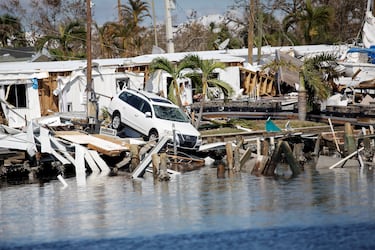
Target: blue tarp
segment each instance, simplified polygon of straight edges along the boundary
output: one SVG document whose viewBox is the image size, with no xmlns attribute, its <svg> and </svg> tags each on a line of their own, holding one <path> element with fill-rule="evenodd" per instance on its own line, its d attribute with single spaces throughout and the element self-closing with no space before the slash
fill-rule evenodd
<svg viewBox="0 0 375 250">
<path fill-rule="evenodd" d="M 268 132 L 279 132 L 282 130 L 269 118 L 268 118 L 265 125 L 265 130 Z"/>
<path fill-rule="evenodd" d="M 375 45 L 373 45 L 369 47 L 371 48 L 350 48 L 348 51 L 348 53 L 367 53 L 369 58 L 369 62 L 373 64 L 375 64 Z"/>
</svg>

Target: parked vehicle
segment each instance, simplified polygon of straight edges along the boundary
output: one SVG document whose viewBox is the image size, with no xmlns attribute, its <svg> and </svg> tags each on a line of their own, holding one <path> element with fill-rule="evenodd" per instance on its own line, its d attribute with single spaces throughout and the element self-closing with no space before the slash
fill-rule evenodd
<svg viewBox="0 0 375 250">
<path fill-rule="evenodd" d="M 116 129 L 120 131 L 125 128 L 128 127 L 147 137 L 147 139 L 152 140 L 169 135 L 173 136 L 173 129 L 176 133 L 176 141 L 178 146 L 182 148 L 198 149 L 202 142 L 199 131 L 196 130 L 192 125 L 187 115 L 176 105 L 169 100 L 152 93 L 129 89 L 125 89 L 112 99 L 109 105 L 108 110 L 112 117 L 112 128 Z"/>
</svg>

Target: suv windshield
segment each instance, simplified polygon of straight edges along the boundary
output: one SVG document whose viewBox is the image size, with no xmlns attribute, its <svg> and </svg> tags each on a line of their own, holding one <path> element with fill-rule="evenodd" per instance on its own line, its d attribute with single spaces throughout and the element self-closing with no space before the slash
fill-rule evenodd
<svg viewBox="0 0 375 250">
<path fill-rule="evenodd" d="M 181 109 L 173 107 L 170 107 L 158 105 L 153 105 L 156 117 L 161 119 L 174 121 L 179 122 L 189 122 L 189 120 L 187 116 Z"/>
</svg>

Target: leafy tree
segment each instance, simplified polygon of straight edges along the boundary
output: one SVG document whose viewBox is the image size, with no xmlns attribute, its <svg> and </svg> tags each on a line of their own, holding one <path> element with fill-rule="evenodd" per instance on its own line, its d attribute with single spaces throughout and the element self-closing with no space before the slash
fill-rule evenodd
<svg viewBox="0 0 375 250">
<path fill-rule="evenodd" d="M 103 26 L 99 27 L 96 23 L 94 24 L 96 32 L 97 32 L 96 35 L 99 43 L 100 51 L 97 57 L 110 58 L 114 58 L 115 54 L 116 47 L 114 46 L 116 37 L 117 29 L 116 30 L 117 24 L 117 23 L 110 22 L 106 22 Z"/>
<path fill-rule="evenodd" d="M 77 22 L 82 22 L 86 21 L 86 0 L 42 0 L 44 1 L 36 0 L 31 0 L 30 3 L 31 24 L 35 30 L 35 32 L 45 35 L 55 32 L 55 35 L 59 33 L 61 26 L 68 26 L 69 23 Z"/>
<path fill-rule="evenodd" d="M 331 90 L 330 85 L 324 80 L 325 72 L 320 69 L 319 65 L 326 60 L 331 58 L 331 56 L 323 56 L 320 55 L 304 60 L 303 64 L 299 67 L 292 63 L 284 60 L 278 61 L 275 60 L 269 64 L 263 65 L 263 69 L 269 68 L 276 72 L 281 67 L 286 67 L 295 72 L 299 75 L 298 98 L 298 116 L 300 120 L 306 120 L 307 108 L 312 108 L 315 102 L 325 100 L 330 96 Z"/>
<path fill-rule="evenodd" d="M 67 60 L 83 58 L 85 57 L 85 53 L 86 33 L 84 24 L 77 21 L 69 24 L 65 26 L 60 26 L 58 35 L 46 35 L 37 40 L 37 44 L 36 46 L 37 50 L 41 50 L 43 47 L 47 47 L 54 56 L 59 60 Z"/>
<path fill-rule="evenodd" d="M 318 61 L 314 59 L 309 59 L 305 60 L 302 67 L 299 72 L 300 79 L 298 93 L 298 108 L 299 120 L 306 120 L 307 107 L 311 108 L 316 101 L 320 101 L 325 100 L 329 97 L 330 93 L 330 88 L 322 79 L 323 75 L 321 73 L 318 69 L 316 64 Z"/>
<path fill-rule="evenodd" d="M 51 35 L 57 35 L 59 32 L 59 27 L 78 20 L 82 22 L 86 20 L 86 0 L 31 0 L 27 1 L 17 0 L 0 0 L 0 10 L 6 13 L 10 13 L 12 16 L 17 17 L 24 26 L 24 30 L 30 34 L 31 38 L 29 38 L 31 43 L 35 42 L 40 36 Z"/>
<path fill-rule="evenodd" d="M 12 46 L 13 47 L 19 47 L 26 46 L 26 41 L 24 32 L 22 30 L 21 24 L 18 18 L 12 16 L 8 14 L 4 14 L 6 15 L 0 16 L 0 43 L 2 47 Z"/>
<path fill-rule="evenodd" d="M 314 69 L 319 71 L 321 75 L 322 80 L 326 85 L 330 87 L 331 93 L 334 93 L 338 91 L 338 87 L 334 80 L 338 80 L 341 75 L 341 74 L 337 69 L 336 57 L 332 54 L 327 53 L 323 53 L 311 58 L 307 61 L 314 67 Z"/>
<path fill-rule="evenodd" d="M 310 0 L 306 0 L 305 8 L 299 15 L 297 20 L 300 24 L 304 33 L 304 37 L 306 44 L 314 44 L 320 42 L 318 38 L 322 36 L 322 33 L 326 33 L 327 29 L 328 28 L 326 24 L 331 22 L 332 18 L 333 10 L 326 6 L 319 6 L 315 7 Z"/>
<path fill-rule="evenodd" d="M 198 128 L 202 118 L 203 109 L 207 95 L 207 90 L 209 86 L 219 87 L 224 92 L 225 96 L 230 96 L 233 92 L 233 88 L 227 83 L 218 79 L 214 78 L 213 75 L 214 71 L 218 69 L 225 69 L 225 64 L 221 62 L 212 60 L 203 60 L 197 55 L 189 55 L 185 57 L 185 61 L 189 62 L 190 66 L 192 62 L 193 67 L 190 67 L 196 71 L 187 74 L 184 76 L 188 77 L 202 80 L 200 81 L 202 88 L 202 97 L 200 101 L 200 108 L 197 120 L 195 125 L 197 129 Z"/>
<path fill-rule="evenodd" d="M 334 42 L 344 42 L 348 41 L 350 42 L 356 39 L 358 34 L 361 30 L 367 4 L 367 0 L 348 1 L 342 0 L 319 0 L 313 2 L 323 6 L 329 6 L 333 10 L 334 14 L 334 18 L 328 23 L 326 25 L 328 29 L 329 38 Z"/>
</svg>

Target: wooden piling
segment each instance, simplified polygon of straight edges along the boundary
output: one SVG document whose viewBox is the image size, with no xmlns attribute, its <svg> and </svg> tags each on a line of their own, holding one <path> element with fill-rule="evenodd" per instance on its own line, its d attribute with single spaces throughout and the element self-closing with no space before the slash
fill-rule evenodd
<svg viewBox="0 0 375 250">
<path fill-rule="evenodd" d="M 161 153 L 160 156 L 160 163 L 159 176 L 159 180 L 162 181 L 168 181 L 170 179 L 170 175 L 168 174 L 167 169 L 168 158 L 166 153 Z"/>
<path fill-rule="evenodd" d="M 316 156 L 318 156 L 320 151 L 320 147 L 321 139 L 322 138 L 321 134 L 319 134 L 315 143 L 313 155 Z"/>
<path fill-rule="evenodd" d="M 131 172 L 139 165 L 140 161 L 139 153 L 139 149 L 138 145 L 132 144 L 130 146 L 130 150 L 131 160 L 129 168 L 130 172 Z"/>
<path fill-rule="evenodd" d="M 273 176 L 278 163 L 280 162 L 281 158 L 281 154 L 280 150 L 282 141 L 279 141 L 271 157 L 271 159 L 265 167 L 262 172 L 263 175 L 268 176 Z"/>
<path fill-rule="evenodd" d="M 241 136 L 238 136 L 236 142 L 237 140 L 237 144 L 234 151 L 234 169 L 237 173 L 238 172 L 241 170 L 241 164 L 240 160 L 241 160 L 240 152 L 240 148 L 243 146 L 244 140 Z"/>
<path fill-rule="evenodd" d="M 217 178 L 225 178 L 225 164 L 221 162 L 217 165 Z"/>
<path fill-rule="evenodd" d="M 263 142 L 262 140 L 261 147 L 261 155 L 268 156 L 269 154 L 269 142 L 268 140 L 264 140 Z"/>
<path fill-rule="evenodd" d="M 290 146 L 286 141 L 283 141 L 281 145 L 282 149 L 282 151 L 284 154 L 286 158 L 288 164 L 291 169 L 294 176 L 299 174 L 301 172 L 299 163 L 298 162 L 294 156 Z"/>
<path fill-rule="evenodd" d="M 345 123 L 345 133 L 344 142 L 346 155 L 350 155 L 351 153 L 355 152 L 357 148 L 353 134 L 353 130 L 351 124 L 349 123 Z"/>
<path fill-rule="evenodd" d="M 304 147 L 304 143 L 297 143 L 293 145 L 293 154 L 296 160 L 301 163 L 304 162 L 305 162 L 306 159 L 303 152 Z"/>
<path fill-rule="evenodd" d="M 160 161 L 160 156 L 159 158 L 158 154 L 153 154 L 152 157 L 153 174 L 154 178 L 156 178 L 157 177 L 159 173 Z"/>
<path fill-rule="evenodd" d="M 227 162 L 227 166 L 229 170 L 232 170 L 233 168 L 233 164 L 234 158 L 233 153 L 232 144 L 231 142 L 227 142 L 226 144 L 226 148 Z"/>
<path fill-rule="evenodd" d="M 269 158 L 268 156 L 258 155 L 257 154 L 255 161 L 254 166 L 251 171 L 251 174 L 257 176 L 261 176 L 265 168 Z"/>
<path fill-rule="evenodd" d="M 277 144 L 275 149 L 271 157 L 271 159 L 264 169 L 262 174 L 266 176 L 272 176 L 275 174 L 275 170 L 277 166 L 281 161 L 283 154 L 294 176 L 300 173 L 300 167 L 297 161 L 294 156 L 292 151 L 287 141 L 279 141 Z"/>
</svg>

